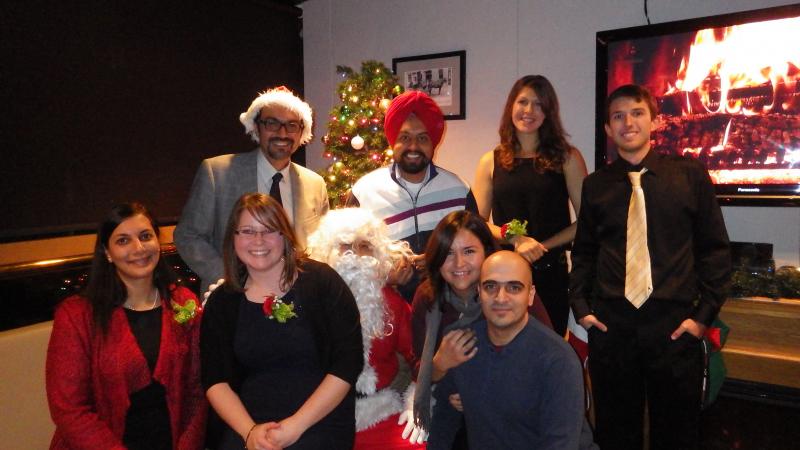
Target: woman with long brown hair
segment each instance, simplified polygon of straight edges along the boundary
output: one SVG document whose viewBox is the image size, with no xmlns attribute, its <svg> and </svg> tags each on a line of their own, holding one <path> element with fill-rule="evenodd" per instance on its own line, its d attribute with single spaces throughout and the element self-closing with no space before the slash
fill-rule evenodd
<svg viewBox="0 0 800 450">
<path fill-rule="evenodd" d="M 199 381 L 200 363 L 199 350 L 200 302 L 190 290 L 173 284 L 171 271 L 161 255 L 158 226 L 146 208 L 137 202 L 115 206 L 98 228 L 89 282 L 85 293 L 65 299 L 57 308 L 47 354 L 46 379 L 48 402 L 56 430 L 50 448 L 59 450 L 82 449 L 199 450 L 203 448 L 207 407 Z"/>
<path fill-rule="evenodd" d="M 567 141 L 567 135 L 560 120 L 558 99 L 551 83 L 542 75 L 527 75 L 516 81 L 507 98 L 499 129 L 501 142 L 495 149 L 483 155 L 477 169 L 473 190 L 481 216 L 488 220 L 491 215 L 494 224 L 493 233 L 498 237 L 504 238 L 532 265 L 534 282 L 557 333 L 565 334 L 569 308 L 567 299 L 568 275 L 565 251 L 568 250 L 575 235 L 576 223 L 571 221 L 569 207 L 570 202 L 577 215 L 580 205 L 581 186 L 587 172 L 584 160 L 580 152 Z M 527 222 L 527 235 L 509 233 L 504 236 L 502 225 L 515 221 Z"/>
</svg>

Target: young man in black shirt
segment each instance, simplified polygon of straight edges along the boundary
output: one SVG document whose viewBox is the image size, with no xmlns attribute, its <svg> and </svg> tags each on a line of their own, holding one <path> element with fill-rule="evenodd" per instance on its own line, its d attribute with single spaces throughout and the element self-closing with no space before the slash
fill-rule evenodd
<svg viewBox="0 0 800 450">
<path fill-rule="evenodd" d="M 681 157 L 662 155 L 650 150 L 650 134 L 657 126 L 657 109 L 653 97 L 642 87 L 627 84 L 612 92 L 607 101 L 605 131 L 618 147 L 619 159 L 588 176 L 583 184 L 582 203 L 572 255 L 573 266 L 570 287 L 570 302 L 577 320 L 589 333 L 589 367 L 595 400 L 597 426 L 595 438 L 601 448 L 642 450 L 645 401 L 649 409 L 650 449 L 693 449 L 699 446 L 699 420 L 703 366 L 701 338 L 725 301 L 731 270 L 728 236 L 710 178 L 701 163 Z"/>
</svg>

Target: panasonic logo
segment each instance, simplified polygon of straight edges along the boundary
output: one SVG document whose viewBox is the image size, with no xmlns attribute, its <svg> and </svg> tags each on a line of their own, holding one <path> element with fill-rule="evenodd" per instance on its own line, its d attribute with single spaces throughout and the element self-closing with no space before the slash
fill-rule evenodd
<svg viewBox="0 0 800 450">
<path fill-rule="evenodd" d="M 755 187 L 753 188 L 737 188 L 737 191 L 740 192 L 753 192 L 757 193 L 760 192 L 760 189 Z"/>
</svg>

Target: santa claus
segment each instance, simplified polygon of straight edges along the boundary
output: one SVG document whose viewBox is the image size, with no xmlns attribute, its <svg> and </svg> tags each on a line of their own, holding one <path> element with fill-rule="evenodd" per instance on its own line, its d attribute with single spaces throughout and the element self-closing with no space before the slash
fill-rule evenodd
<svg viewBox="0 0 800 450">
<path fill-rule="evenodd" d="M 410 256 L 411 252 L 406 242 L 389 240 L 387 226 L 365 209 L 349 208 L 330 211 L 323 219 L 317 231 L 309 237 L 309 251 L 312 258 L 327 263 L 337 271 L 349 286 L 357 302 L 361 318 L 365 366 L 356 383 L 356 434 L 354 450 L 424 449 L 427 434 L 414 425 L 412 410 L 414 383 L 408 383 L 408 370 L 401 370 L 401 361 L 410 365 L 412 359 L 411 316 L 410 307 L 394 289 L 385 283 L 395 263 Z"/>
</svg>

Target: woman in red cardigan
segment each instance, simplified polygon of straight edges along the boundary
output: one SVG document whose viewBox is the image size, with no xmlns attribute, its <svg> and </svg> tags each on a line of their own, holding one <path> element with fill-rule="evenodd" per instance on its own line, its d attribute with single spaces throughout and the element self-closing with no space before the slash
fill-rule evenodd
<svg viewBox="0 0 800 450">
<path fill-rule="evenodd" d="M 46 378 L 48 402 L 56 429 L 50 449 L 97 449 L 200 450 L 203 446 L 207 406 L 200 383 L 199 358 L 200 305 L 195 295 L 185 288 L 171 284 L 172 273 L 161 257 L 157 226 L 148 211 L 138 203 L 116 205 L 98 229 L 89 283 L 84 294 L 66 299 L 57 307 L 47 355 Z"/>
</svg>

